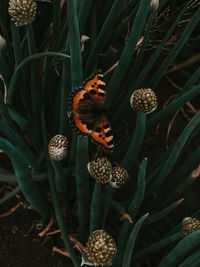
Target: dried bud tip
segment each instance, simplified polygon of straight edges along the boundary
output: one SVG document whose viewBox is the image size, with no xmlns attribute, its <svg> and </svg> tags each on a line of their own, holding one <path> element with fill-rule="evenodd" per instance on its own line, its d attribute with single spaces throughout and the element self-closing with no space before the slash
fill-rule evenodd
<svg viewBox="0 0 200 267">
<path fill-rule="evenodd" d="M 151 11 L 152 11 L 156 12 L 159 6 L 159 0 L 152 0 L 150 6 Z"/>
<path fill-rule="evenodd" d="M 6 46 L 6 42 L 4 38 L 0 35 L 0 51 L 4 49 Z"/>
</svg>

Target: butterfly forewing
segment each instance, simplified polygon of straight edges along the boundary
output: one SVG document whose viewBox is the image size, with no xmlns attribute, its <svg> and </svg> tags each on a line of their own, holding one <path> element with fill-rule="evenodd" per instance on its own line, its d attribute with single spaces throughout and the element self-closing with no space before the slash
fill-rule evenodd
<svg viewBox="0 0 200 267">
<path fill-rule="evenodd" d="M 86 91 L 93 95 L 93 97 L 101 101 L 105 102 L 106 93 L 105 88 L 105 84 L 103 76 L 101 72 L 99 71 L 97 71 L 92 74 L 91 74 L 89 78 L 86 79 L 83 83 L 84 87 Z"/>
</svg>

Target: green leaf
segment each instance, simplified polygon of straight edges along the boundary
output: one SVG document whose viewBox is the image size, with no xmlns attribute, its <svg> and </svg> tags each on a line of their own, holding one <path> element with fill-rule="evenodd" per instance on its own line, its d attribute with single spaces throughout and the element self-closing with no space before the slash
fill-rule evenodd
<svg viewBox="0 0 200 267">
<path fill-rule="evenodd" d="M 145 178 L 146 174 L 147 158 L 144 158 L 140 165 L 139 171 L 137 179 L 137 187 L 135 195 L 130 204 L 128 210 L 130 213 L 132 218 L 135 217 L 142 203 L 144 197 L 145 191 Z"/>
<path fill-rule="evenodd" d="M 136 127 L 130 144 L 128 150 L 125 155 L 121 164 L 122 165 L 120 166 L 128 171 L 130 171 L 134 164 L 137 159 L 139 153 L 143 143 L 145 133 L 146 119 L 146 115 L 142 113 L 138 113 L 137 118 Z"/>
<path fill-rule="evenodd" d="M 127 86 L 128 91 L 121 101 L 120 105 L 115 113 L 113 120 L 114 122 L 118 121 L 121 116 L 125 113 L 127 112 L 127 105 L 129 105 L 130 96 L 136 89 L 140 88 L 140 87 L 142 83 L 145 79 L 148 73 L 152 70 L 153 66 L 161 53 L 163 48 L 170 37 L 171 35 L 174 31 L 178 23 L 185 11 L 186 7 L 180 12 L 180 13 L 175 21 L 171 27 L 154 53 L 147 62 L 144 67 L 139 74 L 136 80 L 133 80 L 131 74 L 133 73 L 130 73 L 130 77 L 128 78 L 129 82 L 129 84 L 127 81 L 128 88 Z M 127 91 L 126 89 L 125 87 L 125 91 Z"/>
<path fill-rule="evenodd" d="M 138 235 L 140 229 L 145 219 L 147 218 L 148 214 L 148 213 L 144 215 L 137 221 L 137 222 L 134 227 L 128 239 L 126 247 L 124 254 L 122 263 L 122 267 L 131 267 L 131 260 L 132 254 L 134 247 L 136 239 Z"/>
<path fill-rule="evenodd" d="M 102 189 L 102 184 L 98 182 L 96 182 L 94 188 L 91 203 L 90 221 L 90 233 L 94 232 L 93 231 L 101 229 L 102 227 L 101 223 L 102 223 L 101 219 L 102 209 L 101 211 L 102 203 L 101 193 Z"/>
<path fill-rule="evenodd" d="M 151 190 L 156 191 L 161 185 L 164 181 L 167 176 L 173 167 L 183 148 L 187 140 L 191 134 L 198 124 L 200 119 L 200 113 L 199 111 L 188 124 L 182 133 L 177 140 L 169 156 L 161 170 L 156 180 L 152 186 Z"/>
<path fill-rule="evenodd" d="M 87 165 L 89 161 L 88 154 L 88 139 L 86 138 L 78 137 L 77 147 L 76 156 L 76 185 L 77 195 L 78 209 L 78 213 L 79 223 L 82 228 L 86 227 L 89 220 L 89 206 L 90 208 L 89 201 L 90 181 L 90 177 L 89 173 L 87 169 Z"/>
<path fill-rule="evenodd" d="M 175 111 L 177 110 L 177 108 L 185 104 L 186 102 L 191 100 L 200 94 L 200 85 L 198 85 L 182 95 L 173 100 L 170 104 L 155 115 L 147 122 L 147 132 L 150 128 L 151 129 L 157 125 L 159 123 L 168 117 Z"/>
<path fill-rule="evenodd" d="M 22 54 L 22 50 L 20 36 L 19 28 L 14 25 L 16 24 L 12 24 L 11 26 L 12 40 L 14 53 L 15 59 L 15 64 L 16 66 L 20 63 L 23 58 Z"/>
<path fill-rule="evenodd" d="M 54 177 L 55 181 L 56 189 L 58 193 L 58 196 L 61 202 L 62 203 L 68 202 L 67 201 L 67 197 L 68 197 L 66 193 L 67 189 L 67 178 L 64 174 L 64 169 L 62 167 L 62 162 L 57 162 L 53 160 L 51 160 L 51 163 L 53 167 L 54 171 Z"/>
<path fill-rule="evenodd" d="M 15 84 L 19 75 L 23 69 L 26 65 L 31 63 L 34 60 L 39 59 L 43 57 L 52 56 L 57 56 L 65 58 L 69 58 L 71 57 L 67 55 L 62 53 L 52 52 L 43 52 L 41 53 L 37 53 L 26 58 L 17 66 L 10 82 L 8 90 L 8 104 L 12 104 L 13 93 L 14 93 L 15 88 Z"/>
<path fill-rule="evenodd" d="M 145 178 L 146 170 L 147 160 L 148 159 L 144 158 L 140 166 L 140 167 L 137 180 L 137 189 L 132 201 L 131 202 L 129 206 L 128 211 L 133 219 L 134 216 L 135 217 L 143 200 L 145 188 Z M 121 267 L 121 263 L 122 259 L 124 256 L 124 252 L 128 236 L 130 235 L 131 227 L 132 229 L 132 225 L 129 221 L 125 220 L 119 234 L 118 243 L 117 245 L 118 249 L 118 253 L 114 261 L 114 263 L 117 267 Z"/>
<path fill-rule="evenodd" d="M 91 0 L 82 0 L 81 3 L 81 5 L 79 17 L 79 23 L 80 33 L 81 35 L 84 34 L 85 27 L 89 16 L 90 13 L 91 15 L 91 7 L 93 3 L 93 1 Z"/>
<path fill-rule="evenodd" d="M 144 38 L 137 53 L 136 59 L 135 59 L 133 67 L 132 67 L 129 75 L 127 75 L 128 77 L 123 87 L 125 88 L 123 89 L 130 89 L 130 85 L 132 85 L 137 78 L 140 73 L 137 72 L 140 72 L 140 66 L 143 62 L 145 50 L 148 43 L 150 33 L 154 17 L 154 16 L 155 15 L 151 14 L 148 19 L 147 23 L 145 27 Z"/>
<path fill-rule="evenodd" d="M 155 242 L 155 243 L 148 246 L 140 250 L 136 253 L 134 254 L 133 259 L 135 261 L 139 260 L 143 260 L 147 258 L 149 259 L 150 258 L 155 254 L 160 252 L 163 249 L 169 245 L 181 239 L 182 238 L 182 234 L 183 233 L 179 232 L 177 233 L 176 233 L 160 240 L 161 241 Z"/>
<path fill-rule="evenodd" d="M 176 201 L 162 210 L 158 212 L 156 212 L 156 213 L 149 216 L 145 223 L 145 225 L 148 225 L 158 221 L 165 217 L 165 216 L 175 208 L 180 205 L 183 201 L 184 200 L 183 198 Z"/>
<path fill-rule="evenodd" d="M 126 45 L 124 49 L 120 58 L 119 63 L 113 75 L 111 80 L 108 85 L 107 97 L 106 101 L 106 107 L 110 107 L 112 101 L 123 79 L 129 65 L 135 52 L 135 48 L 139 39 L 141 36 L 145 22 L 149 9 L 148 9 L 150 2 L 150 0 L 142 0 L 144 1 L 140 1 L 140 3 L 131 31 Z"/>
<path fill-rule="evenodd" d="M 198 167 L 199 163 L 200 153 L 200 147 L 198 147 L 184 162 L 169 180 L 165 187 L 165 191 L 161 193 L 163 197 L 164 201 L 164 203 L 168 203 L 172 200 L 180 196 L 196 179 L 194 178 L 190 178 L 190 175 L 194 169 Z"/>
<path fill-rule="evenodd" d="M 171 267 L 175 267 L 179 266 L 179 265 L 186 256 L 193 252 L 199 247 L 200 243 L 200 230 L 197 230 L 183 238 L 164 258 L 159 264 L 158 267 L 166 267 L 170 266 Z"/>
<path fill-rule="evenodd" d="M 198 267 L 200 264 L 200 250 L 198 249 L 195 251 L 190 255 L 180 264 L 179 263 L 179 267 L 189 267 L 187 266 Z"/>
<path fill-rule="evenodd" d="M 69 37 L 69 42 L 70 50 L 71 62 L 70 60 L 71 66 L 71 75 L 72 85 L 71 83 L 72 88 L 75 88 L 75 86 L 79 86 L 82 82 L 82 56 L 81 58 L 80 36 L 78 22 L 76 4 L 76 0 L 70 0 L 72 1 L 68 1 L 67 10 L 68 25 Z"/>
<path fill-rule="evenodd" d="M 60 1 L 53 1 L 53 20 L 52 27 L 53 25 L 52 40 L 52 48 L 51 46 L 52 51 L 57 51 L 58 49 L 58 43 L 60 31 L 61 21 L 61 5 Z"/>
<path fill-rule="evenodd" d="M 66 226 L 64 217 L 62 213 L 62 207 L 60 202 L 58 196 L 56 189 L 55 181 L 54 179 L 52 170 L 50 166 L 48 164 L 48 175 L 50 186 L 52 199 L 57 220 L 59 228 L 61 231 L 61 232 L 65 246 L 75 267 L 79 267 L 80 265 L 79 261 L 73 248 L 70 241 Z"/>
<path fill-rule="evenodd" d="M 11 199 L 11 198 L 16 196 L 16 194 L 17 194 L 21 191 L 19 186 L 17 186 L 17 187 L 8 193 L 3 197 L 0 199 L 0 205 L 3 204 L 7 201 Z"/>
<path fill-rule="evenodd" d="M 196 26 L 200 19 L 200 7 L 191 18 L 185 29 L 180 36 L 172 49 L 169 54 L 163 61 L 161 65 L 157 71 L 155 73 L 150 81 L 150 88 L 151 86 L 155 88 L 168 68 L 173 62 L 176 57 L 183 47 L 189 38 Z"/>
<path fill-rule="evenodd" d="M 200 72 L 200 68 L 198 68 L 191 76 L 186 83 L 180 93 L 181 96 L 183 94 L 192 88 L 195 83 L 199 81 Z"/>
<path fill-rule="evenodd" d="M 1 75 L 6 86 L 8 89 L 8 85 L 12 74 L 11 75 L 11 70 L 9 69 L 8 64 L 6 58 L 2 55 L 0 53 L 0 63 L 1 61 L 0 68 L 0 75 Z"/>
<path fill-rule="evenodd" d="M 18 126 L 22 131 L 23 132 L 25 132 L 27 130 L 28 126 L 28 120 L 22 116 L 22 115 L 15 111 L 12 107 L 8 106 L 8 108 L 7 106 L 8 112 L 10 116 L 13 120 L 14 121 L 15 121 Z"/>
<path fill-rule="evenodd" d="M 5 139 L 0 137 L 0 146 L 3 151 L 11 158 L 19 186 L 22 192 L 28 201 L 37 212 L 41 214 L 44 218 L 48 218 L 50 215 L 50 207 L 48 202 L 41 194 L 39 190 L 33 180 L 30 171 L 26 162 L 21 152 L 14 146 L 8 141 Z"/>
<path fill-rule="evenodd" d="M 25 161 L 28 163 L 26 164 L 30 164 L 31 168 L 37 169 L 39 165 L 36 157 L 29 148 L 26 144 L 16 132 L 4 123 L 5 122 L 0 121 L 0 130 L 6 137 L 10 139 L 11 142 L 19 148 Z"/>
<path fill-rule="evenodd" d="M 118 212 L 123 216 L 123 215 L 127 215 L 128 214 L 128 210 L 121 204 L 113 200 L 110 200 L 108 204 L 114 209 Z"/>
<path fill-rule="evenodd" d="M 84 70 L 85 75 L 87 75 L 93 71 L 94 69 L 94 65 L 96 68 L 97 57 L 100 53 L 104 47 L 106 42 L 111 35 L 112 34 L 112 30 L 117 21 L 117 20 L 124 5 L 124 1 L 119 0 L 115 0 L 109 13 L 106 18 L 104 23 L 93 45 L 88 58 L 87 63 Z"/>
</svg>

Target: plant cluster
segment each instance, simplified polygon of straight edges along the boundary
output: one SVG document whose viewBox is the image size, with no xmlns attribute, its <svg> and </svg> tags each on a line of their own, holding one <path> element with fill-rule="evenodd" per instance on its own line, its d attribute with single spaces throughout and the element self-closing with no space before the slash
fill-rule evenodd
<svg viewBox="0 0 200 267">
<path fill-rule="evenodd" d="M 0 21 L 0 147 L 12 162 L 13 171 L 1 168 L 0 181 L 12 185 L 14 190 L 0 199 L 1 206 L 18 192 L 23 194 L 26 200 L 42 217 L 41 221 L 46 224 L 52 216 L 56 216 L 63 240 L 74 266 L 80 266 L 82 257 L 82 265 L 106 266 L 110 264 L 114 267 L 143 266 L 144 262 L 155 266 L 200 266 L 200 212 L 192 186 L 198 180 L 191 174 L 200 164 L 200 146 L 198 139 L 200 128 L 200 112 L 196 113 L 173 143 L 153 162 L 144 154 L 145 138 L 152 130 L 185 104 L 199 96 L 200 92 L 199 77 L 199 56 L 196 49 L 199 38 L 200 4 L 197 0 L 186 1 L 164 0 L 160 1 L 142 0 L 109 0 L 105 1 L 79 0 L 58 1 L 10 0 L 1 0 Z M 77 135 L 71 128 L 67 113 L 67 97 L 75 87 L 82 85 L 84 79 L 100 67 L 106 81 L 106 100 L 105 104 L 114 136 L 115 146 L 112 153 L 108 154 L 91 142 L 91 138 Z M 166 73 L 174 72 L 174 68 L 180 70 L 181 89 L 174 99 L 163 108 L 159 104 L 159 98 L 155 96 L 163 93 L 161 83 Z M 81 256 L 73 249 L 63 210 L 66 203 L 70 204 L 77 202 L 77 212 L 74 216 L 77 226 L 76 238 L 87 246 Z M 185 158 L 184 153 L 191 145 L 190 153 Z M 181 59 L 185 63 L 179 65 Z"/>
</svg>

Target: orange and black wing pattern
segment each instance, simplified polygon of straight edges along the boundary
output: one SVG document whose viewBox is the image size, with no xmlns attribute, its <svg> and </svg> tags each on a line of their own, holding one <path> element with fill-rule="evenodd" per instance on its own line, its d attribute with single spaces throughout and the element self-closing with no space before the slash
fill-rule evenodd
<svg viewBox="0 0 200 267">
<path fill-rule="evenodd" d="M 81 121 L 80 116 L 81 115 L 77 112 L 76 111 L 78 108 L 81 100 L 82 102 L 84 99 L 85 94 L 87 94 L 83 87 L 78 87 L 74 89 L 68 97 L 68 115 L 71 128 L 73 128 L 75 132 L 79 135 L 83 136 L 87 136 L 91 134 L 92 132 L 92 130 L 87 129 L 87 124 Z"/>
<path fill-rule="evenodd" d="M 101 71 L 95 71 L 84 81 L 82 86 L 76 88 L 69 94 L 68 99 L 68 115 L 70 124 L 77 134 L 82 136 L 86 136 L 90 135 L 93 142 L 103 149 L 105 151 L 110 152 L 114 149 L 113 141 L 113 137 L 109 121 L 105 115 L 105 112 L 103 108 L 105 101 L 106 94 L 105 85 Z M 96 112 L 99 112 L 98 117 Z"/>
<path fill-rule="evenodd" d="M 93 142 L 97 143 L 96 144 L 101 146 L 106 151 L 110 151 L 111 153 L 114 148 L 113 137 L 113 136 L 111 128 L 109 122 L 105 117 L 100 123 L 96 125 L 94 129 L 92 131 L 91 135 Z"/>
<path fill-rule="evenodd" d="M 101 72 L 101 70 L 98 70 L 94 72 L 83 82 L 84 89 L 89 93 L 95 98 L 103 102 L 103 104 L 105 103 L 106 93 L 105 83 L 104 80 L 103 75 Z"/>
</svg>

